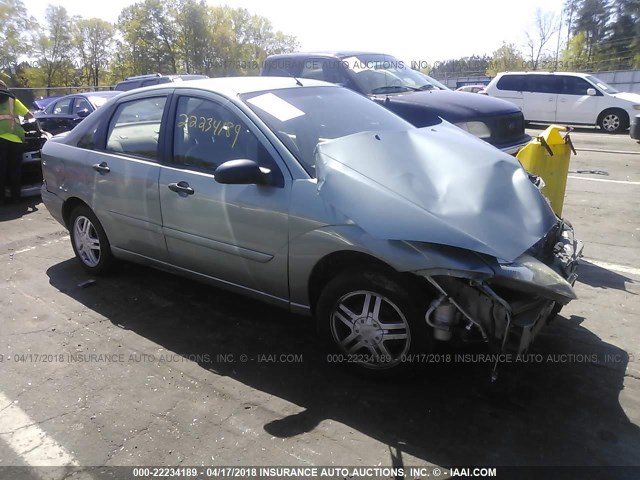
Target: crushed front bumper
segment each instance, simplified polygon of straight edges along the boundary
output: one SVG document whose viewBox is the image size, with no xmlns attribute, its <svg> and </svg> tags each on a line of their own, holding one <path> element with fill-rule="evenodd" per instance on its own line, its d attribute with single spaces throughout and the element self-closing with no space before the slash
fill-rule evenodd
<svg viewBox="0 0 640 480">
<path fill-rule="evenodd" d="M 524 255 L 509 263 L 496 261 L 490 265 L 495 275 L 483 280 L 446 275 L 424 276 L 439 292 L 438 298 L 432 302 L 425 315 L 425 320 L 434 330 L 435 339 L 448 340 L 454 336 L 467 337 L 470 330 L 477 330 L 484 341 L 488 342 L 499 352 L 521 354 L 526 352 L 539 332 L 555 315 L 561 307 L 577 297 L 572 287 L 576 280 L 578 260 L 582 252 L 583 245 L 575 239 L 571 225 L 560 220 L 550 233 Z"/>
</svg>

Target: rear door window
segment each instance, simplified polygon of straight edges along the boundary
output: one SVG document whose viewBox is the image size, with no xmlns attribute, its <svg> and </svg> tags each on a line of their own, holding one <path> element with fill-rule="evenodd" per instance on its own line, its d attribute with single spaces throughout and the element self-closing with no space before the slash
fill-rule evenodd
<svg viewBox="0 0 640 480">
<path fill-rule="evenodd" d="M 158 157 L 158 143 L 161 121 L 166 101 L 166 96 L 157 96 L 159 97 L 146 98 L 123 103 L 118 106 L 110 122 L 107 137 L 106 150 L 111 152 L 128 154 L 156 161 Z"/>
<path fill-rule="evenodd" d="M 71 104 L 74 98 L 70 97 L 61 100 L 55 103 L 52 107 L 49 113 L 56 115 L 65 115 L 69 114 Z"/>
<path fill-rule="evenodd" d="M 554 75 L 536 75 L 527 76 L 526 90 L 534 93 L 557 94 L 561 93 L 561 78 Z"/>
</svg>

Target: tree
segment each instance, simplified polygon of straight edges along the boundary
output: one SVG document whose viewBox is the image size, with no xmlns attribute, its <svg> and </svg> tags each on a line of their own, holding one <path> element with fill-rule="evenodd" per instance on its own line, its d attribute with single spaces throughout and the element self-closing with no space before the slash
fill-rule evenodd
<svg viewBox="0 0 640 480">
<path fill-rule="evenodd" d="M 465 57 L 458 59 L 451 59 L 444 61 L 435 62 L 430 71 L 429 75 L 435 76 L 439 78 L 443 78 L 452 74 L 462 76 L 483 76 L 489 65 L 491 58 L 485 55 L 481 56 L 473 55 L 470 57 Z"/>
<path fill-rule="evenodd" d="M 70 60 L 74 49 L 70 25 L 72 25 L 76 19 L 71 19 L 68 15 L 65 7 L 49 5 L 46 11 L 46 21 L 47 25 L 45 33 L 41 34 L 37 42 L 38 66 L 43 71 L 45 82 L 47 87 L 51 87 L 55 83 L 63 85 L 69 85 L 69 79 L 74 75 L 67 70 L 74 67 Z"/>
<path fill-rule="evenodd" d="M 543 12 L 538 8 L 536 12 L 535 29 L 534 33 L 526 32 L 527 42 L 526 44 L 529 55 L 529 61 L 527 66 L 532 70 L 537 70 L 540 64 L 541 57 L 548 42 L 557 31 L 555 16 L 552 12 Z"/>
<path fill-rule="evenodd" d="M 497 73 L 507 71 L 522 70 L 526 63 L 521 53 L 514 44 L 508 44 L 503 42 L 502 46 L 492 53 L 491 60 L 485 74 L 491 76 L 495 76 Z"/>
<path fill-rule="evenodd" d="M 586 34 L 583 32 L 577 32 L 570 40 L 566 48 L 562 53 L 560 65 L 562 66 L 561 70 L 568 71 L 583 71 L 589 69 L 589 60 L 587 56 L 586 43 Z"/>
<path fill-rule="evenodd" d="M 606 26 L 610 16 L 606 0 L 581 0 L 574 25 L 574 34 L 582 31 L 585 35 L 585 46 L 589 63 L 595 63 L 598 49 L 598 44 L 604 40 L 606 32 Z"/>
<path fill-rule="evenodd" d="M 119 17 L 117 26 L 123 38 L 117 45 L 117 60 L 120 64 L 119 68 L 126 71 L 129 75 L 136 74 L 145 74 L 153 72 L 166 73 L 176 73 L 178 66 L 177 46 L 178 42 L 177 30 L 174 21 L 174 13 L 176 9 L 173 1 L 162 2 L 158 0 L 146 0 L 124 8 Z"/>
<path fill-rule="evenodd" d="M 101 19 L 95 18 L 85 20 L 83 19 L 78 21 L 75 34 L 75 43 L 79 56 L 81 62 L 80 67 L 87 84 L 95 86 L 100 85 L 100 81 L 108 67 L 111 57 L 115 31 L 113 25 Z"/>
<path fill-rule="evenodd" d="M 24 3 L 20 0 L 0 0 L 0 71 L 8 69 L 15 82 L 14 74 L 18 68 L 21 56 L 27 54 L 33 41 L 33 33 L 37 28 L 37 23 L 34 18 L 26 15 L 26 9 Z"/>
<path fill-rule="evenodd" d="M 601 69 L 622 69 L 633 68 L 636 60 L 640 60 L 640 0 L 619 0 L 612 4 L 610 22 L 608 23 L 604 40 L 598 44 L 598 58 Z"/>
<path fill-rule="evenodd" d="M 205 60 L 207 49 L 207 45 L 211 39 L 207 23 L 209 11 L 204 0 L 179 0 L 177 8 L 176 17 L 177 39 L 177 48 L 179 57 L 183 66 L 182 70 L 187 73 L 201 73 L 205 71 Z"/>
</svg>

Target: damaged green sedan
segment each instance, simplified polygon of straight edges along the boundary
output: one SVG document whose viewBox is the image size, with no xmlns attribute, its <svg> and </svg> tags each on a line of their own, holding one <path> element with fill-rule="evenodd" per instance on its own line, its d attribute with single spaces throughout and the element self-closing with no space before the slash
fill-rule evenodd
<svg viewBox="0 0 640 480">
<path fill-rule="evenodd" d="M 389 111 L 346 89 L 317 81 L 270 77 L 201 80 L 135 90 L 117 96 L 64 137 L 48 141 L 43 151 L 43 199 L 52 216 L 69 229 L 74 252 L 86 270 L 95 274 L 107 271 L 117 259 L 145 263 L 275 304 L 291 311 L 315 317 L 320 330 L 338 354 L 363 371 L 388 375 L 403 367 L 411 354 L 427 352 L 436 341 L 460 339 L 486 341 L 498 352 L 525 353 L 539 330 L 566 304 L 576 298 L 573 287 L 581 244 L 574 239 L 572 226 L 556 216 L 516 159 L 442 120 L 419 130 Z"/>
</svg>

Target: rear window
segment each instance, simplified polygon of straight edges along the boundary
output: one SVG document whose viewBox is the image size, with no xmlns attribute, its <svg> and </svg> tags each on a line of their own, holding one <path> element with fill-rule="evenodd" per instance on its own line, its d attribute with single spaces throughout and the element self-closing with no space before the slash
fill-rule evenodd
<svg viewBox="0 0 640 480">
<path fill-rule="evenodd" d="M 262 74 L 264 76 L 289 76 L 300 77 L 304 68 L 313 65 L 313 61 L 308 61 L 303 58 L 286 57 L 282 58 L 266 59 Z"/>
<path fill-rule="evenodd" d="M 525 91 L 525 75 L 505 75 L 501 77 L 496 86 L 499 90 L 518 91 Z"/>
</svg>

